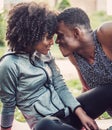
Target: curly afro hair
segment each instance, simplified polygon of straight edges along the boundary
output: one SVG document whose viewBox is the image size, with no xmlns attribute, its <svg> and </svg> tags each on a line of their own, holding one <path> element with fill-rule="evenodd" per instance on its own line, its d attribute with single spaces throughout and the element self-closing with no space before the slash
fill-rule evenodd
<svg viewBox="0 0 112 130">
<path fill-rule="evenodd" d="M 76 8 L 72 7 L 67 9 L 66 9 L 58 15 L 57 20 L 58 18 L 58 22 L 64 21 L 63 22 L 67 25 L 69 26 L 67 27 L 71 27 L 71 28 L 75 26 L 81 25 L 85 27 L 87 29 L 91 29 L 90 22 L 88 15 L 81 9 L 77 7 Z"/>
<path fill-rule="evenodd" d="M 52 11 L 49 10 L 46 5 L 42 4 L 39 4 L 32 2 L 28 3 L 20 3 L 15 6 L 14 7 L 13 9 L 9 11 L 9 18 L 7 22 L 8 24 L 7 28 L 6 39 L 11 50 L 17 52 L 23 51 L 24 52 L 32 53 L 35 51 L 34 48 L 35 45 L 39 43 L 38 42 L 42 40 L 46 33 L 48 34 L 48 38 L 50 39 L 54 34 L 56 29 L 57 21 L 56 13 Z"/>
</svg>

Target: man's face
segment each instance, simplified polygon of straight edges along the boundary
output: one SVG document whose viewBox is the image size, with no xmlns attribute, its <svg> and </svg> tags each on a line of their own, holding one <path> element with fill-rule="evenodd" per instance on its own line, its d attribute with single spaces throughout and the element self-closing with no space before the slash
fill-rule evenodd
<svg viewBox="0 0 112 130">
<path fill-rule="evenodd" d="M 57 33 L 57 37 L 56 42 L 58 44 L 61 51 L 64 57 L 66 57 L 73 53 L 75 49 L 77 49 L 79 45 L 79 43 L 77 39 L 75 38 L 74 34 L 74 30 L 70 29 L 67 25 L 64 24 L 64 22 L 60 22 L 58 25 Z"/>
</svg>

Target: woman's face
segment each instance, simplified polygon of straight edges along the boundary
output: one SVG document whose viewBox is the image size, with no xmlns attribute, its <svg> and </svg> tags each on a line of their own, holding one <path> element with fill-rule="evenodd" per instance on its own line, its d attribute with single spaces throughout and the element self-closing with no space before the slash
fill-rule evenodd
<svg viewBox="0 0 112 130">
<path fill-rule="evenodd" d="M 50 46 L 54 44 L 53 36 L 50 38 L 48 38 L 48 35 L 45 35 L 45 36 L 41 42 L 40 40 L 39 44 L 38 42 L 34 49 L 38 51 L 40 53 L 46 55 L 50 49 L 52 47 Z"/>
</svg>

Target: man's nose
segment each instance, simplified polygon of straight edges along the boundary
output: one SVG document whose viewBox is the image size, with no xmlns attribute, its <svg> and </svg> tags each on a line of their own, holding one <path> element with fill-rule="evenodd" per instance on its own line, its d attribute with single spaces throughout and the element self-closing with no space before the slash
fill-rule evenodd
<svg viewBox="0 0 112 130">
<path fill-rule="evenodd" d="M 57 45 L 58 43 L 59 45 L 59 41 L 58 36 L 55 41 Z"/>
</svg>

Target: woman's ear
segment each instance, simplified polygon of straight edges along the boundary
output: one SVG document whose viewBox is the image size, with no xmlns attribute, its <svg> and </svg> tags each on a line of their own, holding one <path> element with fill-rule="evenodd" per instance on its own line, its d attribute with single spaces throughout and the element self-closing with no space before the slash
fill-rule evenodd
<svg viewBox="0 0 112 130">
<path fill-rule="evenodd" d="M 74 27 L 73 29 L 74 37 L 78 39 L 79 39 L 79 38 L 81 34 L 81 29 L 78 27 Z"/>
</svg>

